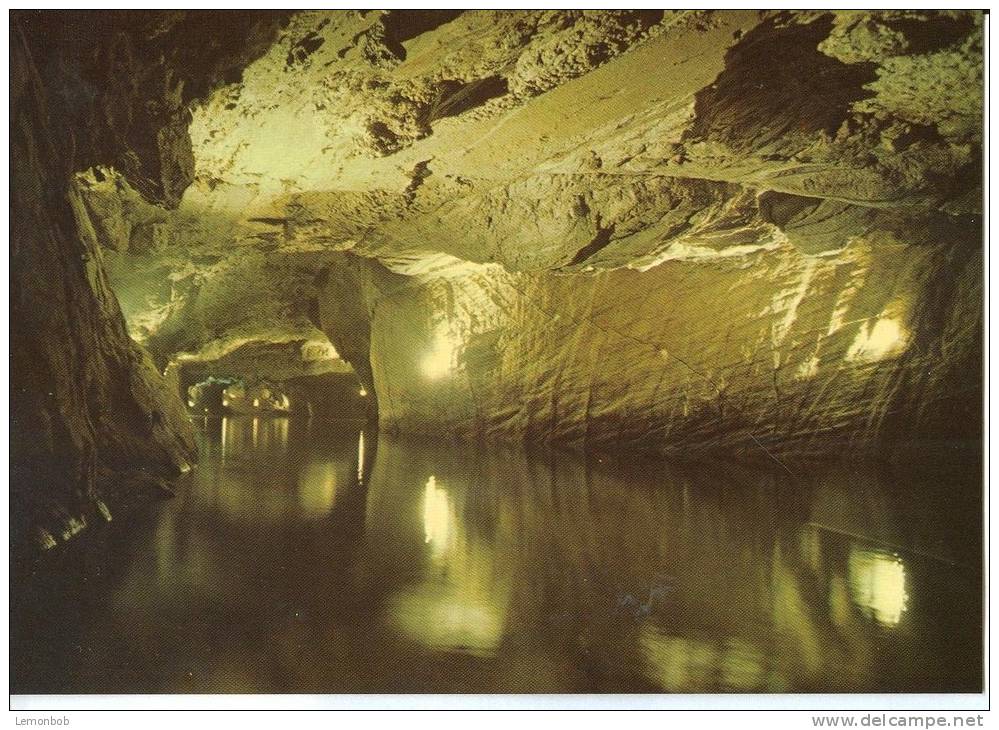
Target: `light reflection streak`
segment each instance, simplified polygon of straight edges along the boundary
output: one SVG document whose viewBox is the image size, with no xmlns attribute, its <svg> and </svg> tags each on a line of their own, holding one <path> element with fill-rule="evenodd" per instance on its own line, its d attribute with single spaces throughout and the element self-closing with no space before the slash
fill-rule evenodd
<svg viewBox="0 0 999 730">
<path fill-rule="evenodd" d="M 423 586 L 402 591 L 390 600 L 390 613 L 395 624 L 404 632 L 427 646 L 437 649 L 457 651 L 475 656 L 489 656 L 494 653 L 502 637 L 505 620 L 504 612 L 490 601 L 488 596 L 480 596 L 456 586 L 442 592 L 437 586 Z"/>
<path fill-rule="evenodd" d="M 477 656 L 491 656 L 495 654 L 504 635 L 512 587 L 508 575 L 498 563 L 494 545 L 471 534 L 459 515 L 465 493 L 452 494 L 437 481 L 436 475 L 430 475 L 422 489 L 422 521 L 424 544 L 428 549 L 431 566 L 423 581 L 405 587 L 394 594 L 386 606 L 389 622 L 400 631 L 427 647 Z"/>
<path fill-rule="evenodd" d="M 221 435 L 220 439 L 221 443 L 221 460 L 222 466 L 225 466 L 227 445 L 228 429 L 228 418 L 224 415 L 221 420 Z"/>
<path fill-rule="evenodd" d="M 288 418 L 280 417 L 275 420 L 275 427 L 277 431 L 277 436 L 282 452 L 287 451 L 288 445 L 288 428 L 289 430 Z"/>
<path fill-rule="evenodd" d="M 445 551 L 450 531 L 451 509 L 447 492 L 437 486 L 436 479 L 432 474 L 426 483 L 424 493 L 423 517 L 425 537 L 425 543 L 431 544 L 436 554 L 441 555 Z"/>
<path fill-rule="evenodd" d="M 331 461 L 326 462 L 315 462 L 307 464 L 300 473 L 298 485 L 298 500 L 301 511 L 304 515 L 311 517 L 319 517 L 329 512 L 333 507 L 336 500 L 337 490 L 337 475 L 336 464 Z"/>
<path fill-rule="evenodd" d="M 362 430 L 359 434 L 358 445 L 358 463 L 357 472 L 358 480 L 362 482 L 364 475 L 364 450 L 365 446 L 364 441 L 364 433 Z"/>
</svg>

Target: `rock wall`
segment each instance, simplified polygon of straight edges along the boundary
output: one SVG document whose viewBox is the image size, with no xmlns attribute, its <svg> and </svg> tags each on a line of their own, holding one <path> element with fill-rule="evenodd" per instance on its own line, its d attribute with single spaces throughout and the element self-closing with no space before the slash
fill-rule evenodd
<svg viewBox="0 0 999 730">
<path fill-rule="evenodd" d="M 761 456 L 802 455 L 833 451 L 846 443 L 869 446 L 883 440 L 977 438 L 981 428 L 981 391 L 975 375 L 981 369 L 981 250 L 964 245 L 878 247 L 861 241 L 832 257 L 807 257 L 786 242 L 772 250 L 711 261 L 669 261 L 645 272 L 622 270 L 584 276 L 510 274 L 494 266 L 472 274 L 378 294 L 371 326 L 371 358 L 382 423 L 391 430 L 567 444 L 587 448 L 630 448 L 674 454 L 741 450 Z"/>
<path fill-rule="evenodd" d="M 195 456 L 192 432 L 177 395 L 169 389 L 147 353 L 129 337 L 121 311 L 105 272 L 102 249 L 96 245 L 90 213 L 70 182 L 74 173 L 92 164 L 116 162 L 151 199 L 173 204 L 190 179 L 190 140 L 186 133 L 185 105 L 192 99 L 196 79 L 177 72 L 184 67 L 176 55 L 157 53 L 157 43 L 171 43 L 179 29 L 193 41 L 184 14 L 56 13 L 26 11 L 12 13 L 11 34 L 11 510 L 12 544 L 16 552 L 51 547 L 73 536 L 94 520 L 111 519 L 112 508 L 151 484 L 187 469 Z M 197 79 L 206 91 L 222 70 L 245 63 L 220 53 L 202 66 L 206 75 Z M 243 39 L 240 55 L 257 47 Z"/>
<path fill-rule="evenodd" d="M 47 121 L 51 110 L 23 37 L 16 30 L 12 38 L 12 95 L 11 410 L 11 486 L 14 544 L 48 547 L 82 529 L 89 520 L 111 517 L 104 496 L 124 471 L 143 469 L 152 477 L 179 473 L 193 458 L 193 437 L 177 397 L 167 392 L 148 355 L 128 337 L 118 305 L 104 273 L 100 251 L 77 234 L 82 202 L 70 196 L 67 152 Z"/>
<path fill-rule="evenodd" d="M 963 11 L 307 11 L 274 15 L 110 14 L 103 26 L 91 15 L 66 16 L 95 31 L 95 45 L 44 23 L 32 25 L 35 48 L 48 36 L 45 86 L 69 107 L 49 137 L 77 141 L 56 181 L 73 176 L 79 236 L 120 297 L 130 332 L 149 348 L 159 369 L 186 356 L 208 363 L 251 343 L 283 343 L 326 336 L 357 373 L 388 430 L 667 453 L 732 449 L 777 458 L 908 439 L 980 438 L 982 290 L 982 15 Z M 211 43 L 225 17 L 233 21 L 224 43 Z"/>
</svg>

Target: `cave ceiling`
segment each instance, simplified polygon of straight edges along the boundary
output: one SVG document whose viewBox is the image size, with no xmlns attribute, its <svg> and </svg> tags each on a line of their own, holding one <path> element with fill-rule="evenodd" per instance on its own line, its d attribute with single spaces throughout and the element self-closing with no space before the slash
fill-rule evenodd
<svg viewBox="0 0 999 730">
<path fill-rule="evenodd" d="M 334 255 L 356 256 L 414 283 L 487 271 L 586 275 L 621 268 L 646 271 L 670 260 L 711 261 L 792 245 L 805 256 L 834 257 L 857 240 L 879 245 L 911 244 L 975 227 L 981 210 L 981 16 L 962 12 L 481 11 L 310 11 L 291 14 L 266 50 L 244 68 L 238 81 L 223 84 L 189 109 L 191 183 L 177 200 L 149 195 L 123 171 L 101 168 L 82 173 L 77 182 L 133 333 L 161 357 L 230 339 L 234 346 L 252 336 L 283 340 L 318 335 L 308 300 L 313 280 Z M 199 329 L 190 323 L 191 298 L 200 295 Z"/>
</svg>

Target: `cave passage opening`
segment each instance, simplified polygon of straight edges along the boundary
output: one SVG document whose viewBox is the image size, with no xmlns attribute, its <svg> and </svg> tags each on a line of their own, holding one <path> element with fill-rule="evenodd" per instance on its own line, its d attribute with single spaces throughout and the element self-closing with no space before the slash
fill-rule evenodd
<svg viewBox="0 0 999 730">
<path fill-rule="evenodd" d="M 376 418 L 374 400 L 352 366 L 340 357 L 335 348 L 324 337 L 309 340 L 293 339 L 286 342 L 252 340 L 221 354 L 179 355 L 167 367 L 167 375 L 175 384 L 192 418 L 253 416 L 258 417 L 304 417 L 325 420 L 365 420 Z"/>
</svg>

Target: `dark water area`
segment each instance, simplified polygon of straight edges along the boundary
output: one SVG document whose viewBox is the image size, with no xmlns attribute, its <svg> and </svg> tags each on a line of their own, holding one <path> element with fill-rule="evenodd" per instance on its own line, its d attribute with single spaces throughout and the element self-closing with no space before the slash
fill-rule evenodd
<svg viewBox="0 0 999 730">
<path fill-rule="evenodd" d="M 852 459 L 837 467 L 767 471 L 720 461 L 681 465 L 631 457 L 606 458 L 376 439 L 361 423 L 245 417 L 202 421 L 202 461 L 177 487 L 178 496 L 113 520 L 12 588 L 11 685 L 13 693 L 298 692 L 978 692 L 982 685 L 981 496 L 979 457 L 900 459 L 901 468 Z"/>
</svg>

